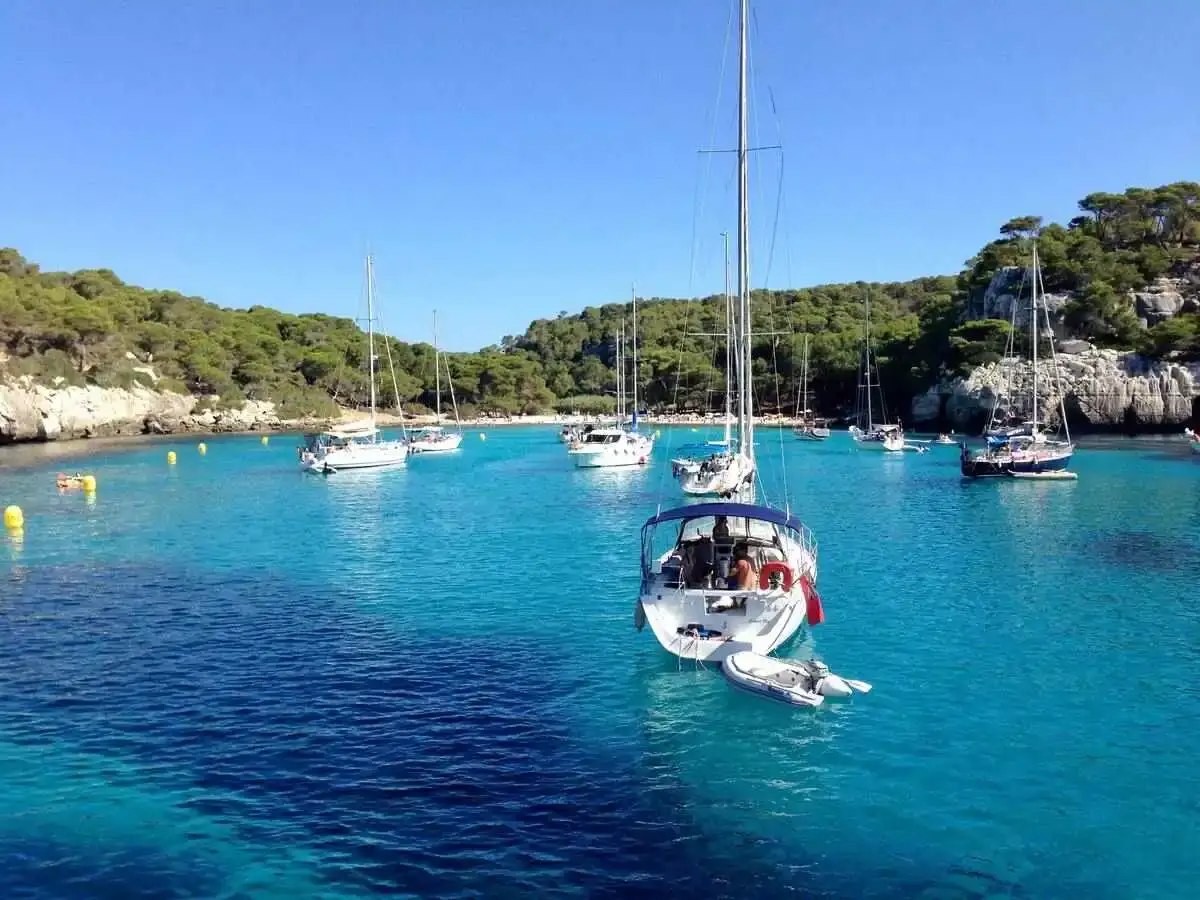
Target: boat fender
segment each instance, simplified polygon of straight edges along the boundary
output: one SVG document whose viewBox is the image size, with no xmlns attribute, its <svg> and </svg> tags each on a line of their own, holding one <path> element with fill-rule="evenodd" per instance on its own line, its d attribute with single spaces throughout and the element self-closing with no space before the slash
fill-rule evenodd
<svg viewBox="0 0 1200 900">
<path fill-rule="evenodd" d="M 639 599 L 636 606 L 634 620 L 636 630 L 640 633 L 643 629 L 646 623 L 646 617 L 644 607 L 640 599 Z"/>
<path fill-rule="evenodd" d="M 794 583 L 794 576 L 790 566 L 780 561 L 772 561 L 765 564 L 760 572 L 759 585 L 760 590 L 770 590 L 773 576 L 782 576 L 782 587 L 784 591 L 790 591 Z"/>
<path fill-rule="evenodd" d="M 821 624 L 824 620 L 823 605 L 820 597 L 808 576 L 801 576 L 800 585 L 806 601 L 806 616 L 810 626 Z"/>
</svg>

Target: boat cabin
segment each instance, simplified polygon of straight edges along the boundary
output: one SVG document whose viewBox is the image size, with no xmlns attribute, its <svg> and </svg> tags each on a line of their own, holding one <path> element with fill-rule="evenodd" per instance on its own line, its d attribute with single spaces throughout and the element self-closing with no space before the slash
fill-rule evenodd
<svg viewBox="0 0 1200 900">
<path fill-rule="evenodd" d="M 796 519 L 772 508 L 743 503 L 721 502 L 682 507 L 664 512 L 650 519 L 643 527 L 642 565 L 644 588 L 742 592 L 762 591 L 760 576 L 767 570 L 768 589 L 789 588 L 799 573 L 792 570 L 793 558 L 800 549 L 811 549 L 815 559 L 815 545 L 808 529 Z M 735 580 L 738 560 L 748 561 L 754 577 L 754 584 L 740 587 Z"/>
</svg>

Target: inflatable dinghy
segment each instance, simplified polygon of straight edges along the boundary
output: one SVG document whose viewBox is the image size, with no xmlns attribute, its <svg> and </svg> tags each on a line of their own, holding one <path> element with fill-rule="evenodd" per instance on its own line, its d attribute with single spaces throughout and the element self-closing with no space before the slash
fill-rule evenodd
<svg viewBox="0 0 1200 900">
<path fill-rule="evenodd" d="M 826 697 L 847 697 L 856 692 L 865 693 L 871 690 L 871 684 L 842 677 L 832 673 L 824 663 L 818 660 L 789 660 L 773 658 L 749 651 L 740 651 L 727 656 L 722 664 L 722 671 L 731 684 L 746 691 L 794 705 L 810 707 L 820 706 Z"/>
</svg>

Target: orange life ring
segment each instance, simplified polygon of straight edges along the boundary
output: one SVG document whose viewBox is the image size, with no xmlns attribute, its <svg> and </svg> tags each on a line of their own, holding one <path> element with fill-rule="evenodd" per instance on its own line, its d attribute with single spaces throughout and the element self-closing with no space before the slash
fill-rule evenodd
<svg viewBox="0 0 1200 900">
<path fill-rule="evenodd" d="M 790 567 L 785 562 L 777 561 L 772 561 L 765 564 L 760 572 L 759 585 L 761 591 L 770 589 L 771 576 L 777 574 L 783 575 L 783 591 L 790 591 L 794 582 L 794 576 Z"/>
</svg>

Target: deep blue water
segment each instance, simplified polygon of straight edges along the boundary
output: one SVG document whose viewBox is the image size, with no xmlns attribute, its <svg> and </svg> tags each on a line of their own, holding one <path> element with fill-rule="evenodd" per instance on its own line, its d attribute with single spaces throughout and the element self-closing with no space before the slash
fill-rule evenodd
<svg viewBox="0 0 1200 900">
<path fill-rule="evenodd" d="M 664 435 L 651 468 L 623 471 L 575 471 L 550 428 L 474 431 L 457 457 L 417 457 L 402 471 L 310 477 L 295 472 L 294 439 L 212 438 L 202 458 L 191 440 L 102 453 L 82 464 L 100 480 L 97 501 L 55 491 L 51 467 L 0 473 L 0 505 L 19 503 L 27 515 L 24 536 L 0 544 L 0 897 L 50 898 L 583 897 L 1177 898 L 1193 896 L 1200 869 L 1200 465 L 1168 445 L 1078 453 L 1078 483 L 960 483 L 954 447 L 898 458 L 852 452 L 844 434 L 818 446 L 759 431 L 768 494 L 788 497 L 821 541 L 820 583 L 828 618 L 795 652 L 815 651 L 839 671 L 874 683 L 873 693 L 813 712 L 789 710 L 728 689 L 718 671 L 679 665 L 633 627 L 639 526 L 660 500 L 673 501 L 667 445 L 697 439 L 684 429 Z"/>
</svg>

